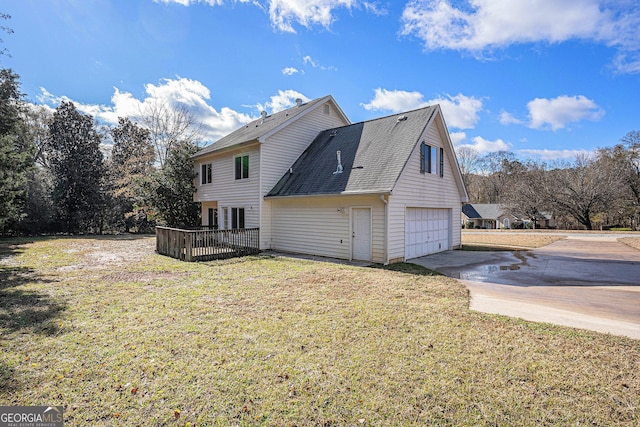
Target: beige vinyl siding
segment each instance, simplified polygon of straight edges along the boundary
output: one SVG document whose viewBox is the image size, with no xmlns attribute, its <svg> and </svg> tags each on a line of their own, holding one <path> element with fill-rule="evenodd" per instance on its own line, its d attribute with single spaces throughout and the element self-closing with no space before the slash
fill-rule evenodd
<svg viewBox="0 0 640 427">
<path fill-rule="evenodd" d="M 259 192 L 260 155 L 259 144 L 217 155 L 213 155 L 199 160 L 196 165 L 197 169 L 204 163 L 212 163 L 212 183 L 203 185 L 198 182 L 195 200 L 203 203 L 203 213 L 205 202 L 217 202 L 217 208 L 228 207 L 245 208 L 245 224 L 247 228 L 259 227 L 259 207 L 261 199 Z M 237 180 L 235 178 L 235 157 L 249 154 L 249 178 Z"/>
<path fill-rule="evenodd" d="M 372 248 L 372 262 L 384 263 L 384 220 L 385 210 L 383 202 L 376 196 L 334 196 L 332 197 L 309 197 L 274 199 L 270 200 L 272 212 L 272 248 L 276 250 L 345 259 L 350 259 L 351 253 L 351 225 L 350 208 L 371 208 L 372 226 L 371 230 Z"/>
<path fill-rule="evenodd" d="M 316 137 L 320 131 L 330 128 L 342 126 L 346 124 L 336 110 L 332 103 L 328 102 L 330 114 L 324 113 L 324 104 L 319 106 L 300 118 L 293 124 L 284 128 L 267 139 L 261 146 L 261 180 L 260 195 L 263 196 L 268 193 Z M 261 249 L 270 248 L 272 239 L 271 220 L 271 208 L 269 202 L 263 202 L 261 208 L 261 221 L 260 225 Z"/>
<path fill-rule="evenodd" d="M 444 208 L 451 209 L 451 244 L 454 248 L 460 245 L 460 223 L 458 219 L 461 208 L 461 197 L 453 173 L 457 165 L 450 149 L 443 140 L 441 134 L 444 130 L 439 128 L 441 123 L 437 120 L 433 120 L 421 140 L 432 146 L 439 147 L 444 147 L 444 177 L 442 178 L 437 174 L 420 173 L 420 144 L 417 144 L 389 199 L 389 260 L 405 259 L 405 213 L 407 207 L 438 208 Z"/>
</svg>

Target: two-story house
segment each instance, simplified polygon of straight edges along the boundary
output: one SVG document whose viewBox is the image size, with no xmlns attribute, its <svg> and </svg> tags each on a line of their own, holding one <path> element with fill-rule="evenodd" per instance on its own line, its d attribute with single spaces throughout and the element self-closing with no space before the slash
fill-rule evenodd
<svg viewBox="0 0 640 427">
<path fill-rule="evenodd" d="M 266 114 L 200 151 L 194 157 L 198 171 L 198 182 L 195 200 L 202 203 L 203 224 L 225 229 L 260 227 L 260 248 L 339 258 L 390 263 L 458 247 L 460 243 L 460 225 L 457 216 L 467 196 L 453 149 L 441 111 L 438 105 L 355 124 L 351 124 L 331 95 L 270 115 Z"/>
</svg>

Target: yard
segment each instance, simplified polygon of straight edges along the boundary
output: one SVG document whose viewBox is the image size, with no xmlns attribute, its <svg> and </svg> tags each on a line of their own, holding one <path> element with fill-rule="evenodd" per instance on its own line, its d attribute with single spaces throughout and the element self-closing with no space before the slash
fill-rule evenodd
<svg viewBox="0 0 640 427">
<path fill-rule="evenodd" d="M 202 263 L 186 263 L 154 254 L 154 238 L 90 237 L 0 241 L 0 405 L 65 405 L 65 425 L 152 425 L 385 426 L 432 425 L 471 426 L 550 425 L 635 426 L 640 424 L 640 341 L 478 313 L 468 311 L 468 292 L 459 282 L 412 266 L 395 265 L 393 269 L 362 267 L 266 255 Z"/>
</svg>

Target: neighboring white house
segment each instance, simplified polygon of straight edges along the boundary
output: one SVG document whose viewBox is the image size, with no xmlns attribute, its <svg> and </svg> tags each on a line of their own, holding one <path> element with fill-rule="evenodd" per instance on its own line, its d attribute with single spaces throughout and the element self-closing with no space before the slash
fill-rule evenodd
<svg viewBox="0 0 640 427">
<path fill-rule="evenodd" d="M 256 120 L 197 153 L 194 157 L 199 174 L 195 200 L 202 203 L 203 223 L 224 229 L 260 227 L 260 248 L 347 259 L 364 260 L 387 264 L 458 247 L 460 243 L 460 224 L 457 217 L 463 203 L 468 200 L 454 152 L 441 111 L 437 105 L 352 125 L 331 96 L 326 96 Z"/>
</svg>

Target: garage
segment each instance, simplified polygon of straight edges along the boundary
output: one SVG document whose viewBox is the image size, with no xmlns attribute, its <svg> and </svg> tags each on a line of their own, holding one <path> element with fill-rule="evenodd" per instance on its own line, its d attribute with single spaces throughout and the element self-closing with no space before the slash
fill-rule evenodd
<svg viewBox="0 0 640 427">
<path fill-rule="evenodd" d="M 419 208 L 406 208 L 405 219 L 405 259 L 409 259 L 444 251 L 450 249 L 451 209 Z"/>
</svg>

